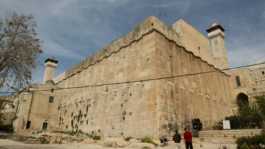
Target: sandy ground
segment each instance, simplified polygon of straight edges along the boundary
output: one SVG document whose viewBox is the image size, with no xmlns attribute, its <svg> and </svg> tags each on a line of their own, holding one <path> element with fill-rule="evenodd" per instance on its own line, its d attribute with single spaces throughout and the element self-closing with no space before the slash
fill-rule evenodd
<svg viewBox="0 0 265 149">
<path fill-rule="evenodd" d="M 26 144 L 19 142 L 14 141 L 5 139 L 0 139 L 0 149 L 111 149 L 113 148 L 108 148 L 95 144 Z M 202 143 L 198 143 L 194 144 L 194 149 L 223 149 L 225 145 L 227 148 L 225 149 L 236 149 L 236 145 L 234 144 L 229 144 L 211 143 L 204 142 Z M 176 145 L 174 143 L 170 143 L 168 146 L 164 147 L 155 147 L 158 149 L 175 149 L 176 147 Z M 122 148 L 125 149 L 138 149 L 136 148 Z M 184 149 L 184 145 L 183 143 L 181 149 Z"/>
</svg>

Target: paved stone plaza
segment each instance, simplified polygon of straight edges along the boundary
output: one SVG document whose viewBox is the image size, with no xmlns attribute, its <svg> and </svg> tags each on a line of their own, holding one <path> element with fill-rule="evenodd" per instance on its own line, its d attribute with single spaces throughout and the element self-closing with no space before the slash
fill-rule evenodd
<svg viewBox="0 0 265 149">
<path fill-rule="evenodd" d="M 9 140 L 1 139 L 0 142 L 0 149 L 112 149 L 108 147 L 104 147 L 100 145 L 94 144 L 26 144 Z M 228 149 L 236 149 L 236 145 L 234 144 L 226 144 L 214 142 L 198 142 L 198 140 L 195 140 L 194 147 L 196 149 L 223 149 L 225 145 L 227 148 Z M 176 145 L 174 143 L 170 142 L 168 146 L 164 147 L 153 147 L 151 148 L 164 149 L 175 149 L 176 147 Z M 118 149 L 142 149 L 143 147 L 143 145 L 134 145 L 133 147 L 117 148 Z M 182 142 L 182 148 L 184 149 L 184 145 Z"/>
</svg>

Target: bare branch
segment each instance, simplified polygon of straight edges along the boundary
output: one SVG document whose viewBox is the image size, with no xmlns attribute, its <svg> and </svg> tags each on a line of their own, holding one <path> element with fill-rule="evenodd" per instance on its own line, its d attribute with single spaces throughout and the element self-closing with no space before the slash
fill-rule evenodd
<svg viewBox="0 0 265 149">
<path fill-rule="evenodd" d="M 36 29 L 36 24 L 33 17 L 29 16 L 13 14 L 13 15 L 7 18 L 1 22 L 0 19 L 0 88 L 4 87 L 9 88 L 13 87 L 18 88 L 25 87 L 23 86 L 27 85 L 31 78 L 31 73 L 32 69 L 36 66 L 35 61 L 37 57 L 41 51 L 40 41 L 37 36 Z"/>
</svg>

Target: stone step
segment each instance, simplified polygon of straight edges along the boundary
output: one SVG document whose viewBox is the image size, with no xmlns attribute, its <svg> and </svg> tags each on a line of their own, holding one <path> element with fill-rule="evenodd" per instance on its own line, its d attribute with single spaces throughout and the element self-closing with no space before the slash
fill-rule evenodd
<svg viewBox="0 0 265 149">
<path fill-rule="evenodd" d="M 200 131 L 199 133 L 199 137 L 202 138 L 206 139 L 215 138 L 225 138 L 236 139 L 242 137 L 253 136 L 261 133 L 262 131 L 262 129 L 240 129 L 238 130 L 214 130 Z"/>
</svg>

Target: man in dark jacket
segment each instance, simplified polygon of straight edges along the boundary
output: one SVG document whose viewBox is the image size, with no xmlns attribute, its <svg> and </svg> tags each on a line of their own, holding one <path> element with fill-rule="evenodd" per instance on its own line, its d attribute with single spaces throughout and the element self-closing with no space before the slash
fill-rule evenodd
<svg viewBox="0 0 265 149">
<path fill-rule="evenodd" d="M 173 135 L 173 140 L 176 144 L 176 148 L 179 149 L 180 149 L 181 145 L 180 143 L 181 141 L 181 136 L 178 131 L 179 130 L 176 130 L 174 136 Z"/>
</svg>

